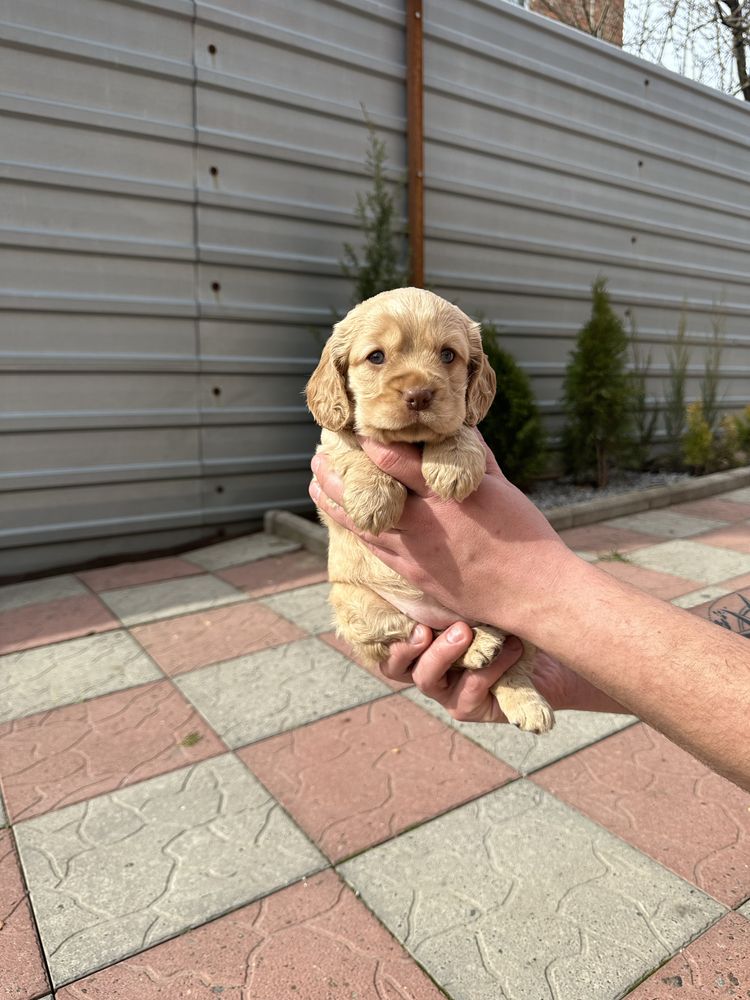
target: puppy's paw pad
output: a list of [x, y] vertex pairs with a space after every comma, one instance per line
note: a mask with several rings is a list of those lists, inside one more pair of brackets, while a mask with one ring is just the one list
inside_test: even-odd
[[531, 698], [520, 700], [515, 699], [512, 705], [501, 706], [510, 723], [523, 731], [541, 734], [551, 731], [555, 724], [554, 713], [546, 701], [539, 696], [538, 698]]

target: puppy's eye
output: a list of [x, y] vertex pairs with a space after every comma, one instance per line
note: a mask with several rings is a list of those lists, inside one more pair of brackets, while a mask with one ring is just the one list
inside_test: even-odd
[[368, 355], [367, 360], [373, 364], [378, 365], [382, 365], [385, 360], [385, 356], [383, 351], [377, 350]]
[[441, 359], [444, 363], [449, 364], [454, 360], [455, 354], [452, 350], [448, 349], [443, 349], [441, 352]]

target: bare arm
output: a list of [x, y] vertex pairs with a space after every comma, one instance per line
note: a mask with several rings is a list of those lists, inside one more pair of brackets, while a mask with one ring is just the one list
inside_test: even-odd
[[[477, 491], [461, 503], [439, 501], [426, 487], [421, 476], [418, 451], [407, 446], [385, 447], [364, 443], [372, 459], [411, 490], [398, 529], [377, 537], [360, 534], [383, 561], [465, 618], [477, 618], [530, 640], [573, 670], [586, 684], [598, 689], [740, 786], [750, 789], [750, 647], [744, 639], [622, 583], [571, 553], [539, 512], [492, 467]], [[335, 498], [338, 484], [321, 467], [316, 471], [328, 495]], [[328, 508], [326, 496], [313, 487], [315, 501], [346, 524], [344, 511]]]

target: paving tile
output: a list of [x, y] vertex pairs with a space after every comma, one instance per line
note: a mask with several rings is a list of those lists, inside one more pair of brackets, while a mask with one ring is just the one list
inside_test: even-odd
[[559, 535], [569, 548], [576, 550], [583, 550], [589, 552], [626, 552], [639, 547], [653, 544], [653, 536], [645, 533], [622, 529], [614, 526], [610, 522], [563, 530]]
[[741, 907], [740, 907], [738, 912], [742, 914], [750, 920], [750, 900]]
[[1, 795], [0, 798], [0, 829], [8, 824], [7, 814], [6, 814]]
[[0, 722], [42, 711], [162, 678], [161, 674], [151, 660], [124, 631], [106, 633], [11, 654], [0, 657]]
[[[602, 560], [596, 564], [601, 569], [613, 576], [659, 598], [669, 600], [684, 593], [693, 591], [700, 585], [700, 580], [677, 576], [670, 573], [660, 572], [627, 562], [612, 560]], [[628, 556], [629, 560], [634, 559], [637, 554], [632, 552]]]
[[750, 922], [735, 914], [727, 914], [703, 935], [693, 942], [628, 995], [629, 1000], [708, 1000], [713, 998], [744, 997], [750, 996]]
[[732, 491], [730, 491], [721, 495], [722, 500], [746, 504], [750, 504], [750, 486]]
[[330, 631], [332, 626], [332, 610], [328, 602], [330, 587], [329, 583], [323, 583], [264, 598], [263, 603], [288, 620], [293, 622], [309, 633], [315, 634]]
[[78, 573], [79, 579], [96, 592], [138, 585], [200, 574], [201, 568], [178, 557], [169, 557], [135, 562], [128, 562]]
[[326, 871], [268, 896], [263, 901], [244, 908], [63, 989], [56, 993], [59, 1000], [216, 1000], [217, 994], [223, 1000], [348, 1000], [352, 998], [392, 1000], [444, 1000], [443, 995], [397, 943], [332, 871]]
[[23, 822], [15, 827], [19, 850], [54, 984], [59, 986], [259, 897], [324, 867], [323, 858], [236, 757], [225, 755]]
[[300, 544], [268, 534], [260, 532], [251, 535], [229, 540], [186, 553], [183, 558], [207, 570], [218, 570], [252, 561], [293, 551], [301, 548]]
[[335, 862], [382, 841], [414, 825], [495, 788], [516, 776], [514, 771], [406, 699], [391, 696], [239, 750], [239, 755], [329, 858]]
[[339, 651], [353, 662], [376, 678], [394, 691], [399, 691], [413, 687], [413, 684], [400, 682], [391, 680], [383, 675], [380, 668], [362, 662], [355, 657], [352, 647], [344, 640], [336, 635], [335, 632], [319, 633], [319, 638], [335, 649]]
[[750, 572], [750, 555], [735, 552], [691, 540], [672, 540], [661, 544], [637, 550], [628, 555], [629, 561], [645, 568], [686, 578], [696, 580], [700, 583], [721, 583], [726, 580]]
[[0, 612], [30, 605], [44, 603], [61, 598], [87, 594], [87, 589], [72, 575], [63, 575], [8, 585], [0, 587]]
[[210, 575], [207, 574], [103, 592], [100, 597], [119, 617], [123, 624], [130, 626], [146, 622], [190, 613], [198, 610], [216, 607], [244, 599], [244, 595], [226, 583]]
[[699, 538], [702, 543], [729, 549], [746, 554], [750, 553], [750, 522], [744, 522], [730, 525], [721, 529], [709, 532]]
[[750, 639], [750, 586], [733, 592], [692, 608], [691, 612], [713, 623], [745, 637]]
[[43, 603], [18, 607], [0, 613], [0, 654], [32, 648], [80, 636], [98, 633], [119, 627], [119, 622], [95, 595], [85, 595], [64, 597]]
[[707, 767], [651, 729], [641, 723], [536, 774], [534, 781], [728, 906], [735, 906], [750, 895], [750, 794], [710, 771]]
[[750, 510], [747, 504], [730, 501], [724, 496], [717, 498], [710, 498], [673, 505], [670, 508], [673, 512], [729, 522], [734, 522], [748, 519], [750, 515]]
[[677, 606], [688, 609], [698, 606], [708, 601], [712, 601], [731, 592], [722, 586], [710, 585], [675, 598], [670, 602]]
[[0, 830], [0, 1000], [31, 1000], [47, 992], [49, 988], [38, 941], [10, 830]]
[[676, 512], [671, 508], [662, 508], [642, 512], [617, 518], [604, 522], [607, 526], [668, 538], [683, 538], [699, 534], [720, 527], [725, 523], [720, 520], [698, 517]]
[[132, 633], [167, 674], [175, 676], [197, 668], [288, 642], [303, 637], [305, 633], [261, 604], [248, 602], [232, 606], [209, 609], [190, 615], [133, 628]]
[[411, 686], [405, 696], [522, 774], [528, 774], [620, 730], [633, 724], [635, 720], [632, 715], [571, 711], [556, 711], [556, 724], [552, 732], [540, 735], [521, 731], [510, 725], [457, 722], [437, 703]]
[[517, 781], [406, 833], [341, 865], [339, 870], [375, 914], [453, 1000], [495, 1000], [502, 996], [525, 1000], [612, 1000], [716, 919], [724, 911], [718, 903], [528, 781]]
[[230, 747], [237, 747], [361, 704], [389, 693], [388, 688], [316, 638], [309, 638], [195, 671], [177, 678], [175, 682]]
[[326, 559], [302, 549], [297, 551], [273, 558], [263, 559], [217, 571], [215, 575], [255, 598], [282, 592], [294, 588], [324, 582], [327, 578]]
[[169, 681], [164, 680], [0, 725], [0, 778], [9, 813], [14, 823], [119, 788], [224, 752], [225, 747], [196, 711]]

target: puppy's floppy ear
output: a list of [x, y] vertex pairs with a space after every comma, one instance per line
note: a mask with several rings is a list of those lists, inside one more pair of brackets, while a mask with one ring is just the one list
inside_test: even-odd
[[496, 390], [496, 374], [482, 348], [480, 325], [471, 321], [468, 332], [468, 336], [470, 348], [469, 375], [466, 397], [466, 414], [465, 423], [469, 426], [475, 426], [485, 417], [494, 398]]
[[340, 324], [337, 324], [332, 335], [324, 346], [319, 363], [307, 384], [305, 392], [307, 405], [317, 424], [328, 430], [337, 431], [346, 427], [353, 418], [352, 407], [348, 396], [345, 379], [346, 364], [341, 339], [337, 334]]

